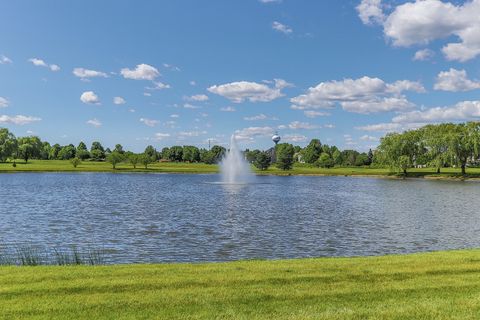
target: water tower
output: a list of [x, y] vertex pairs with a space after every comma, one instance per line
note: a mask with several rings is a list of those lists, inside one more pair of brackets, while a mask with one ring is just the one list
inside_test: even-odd
[[275, 144], [275, 147], [271, 149], [271, 163], [275, 163], [276, 161], [276, 147], [278, 143], [281, 139], [281, 138], [278, 134], [278, 132], [274, 132], [276, 133], [272, 136], [272, 140]]
[[275, 144], [276, 146], [278, 143], [281, 139], [281, 138], [278, 134], [278, 132], [274, 132], [276, 133], [272, 136], [272, 140]]

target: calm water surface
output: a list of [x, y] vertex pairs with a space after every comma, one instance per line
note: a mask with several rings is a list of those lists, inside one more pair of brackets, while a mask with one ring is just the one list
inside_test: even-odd
[[101, 248], [106, 250], [106, 260], [111, 263], [223, 261], [252, 258], [265, 258], [269, 259], [305, 257], [371, 255], [476, 247], [480, 247], [480, 184], [473, 182], [402, 180], [339, 177], [261, 176], [256, 178], [256, 183], [242, 186], [218, 184], [220, 175], [61, 173], [0, 174], [0, 244], [30, 244], [48, 247], [66, 247], [74, 244], [81, 248]]

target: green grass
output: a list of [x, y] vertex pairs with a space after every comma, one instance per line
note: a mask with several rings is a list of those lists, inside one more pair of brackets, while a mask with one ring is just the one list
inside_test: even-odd
[[[70, 162], [65, 160], [31, 160], [26, 164], [22, 161], [17, 161], [17, 166], [13, 167], [11, 163], [0, 163], [0, 173], [3, 172], [115, 172], [119, 173], [126, 172], [172, 173], [194, 173], [198, 174], [217, 173], [220, 168], [216, 165], [211, 165], [200, 163], [185, 163], [159, 162], [149, 165], [147, 170], [140, 164], [135, 170], [131, 164], [125, 163], [119, 164], [114, 171], [110, 163], [104, 162], [100, 162], [84, 161], [75, 169]], [[330, 175], [353, 176], [388, 176], [392, 177], [404, 175], [392, 174], [389, 169], [385, 168], [349, 167], [344, 167], [325, 169], [303, 164], [296, 164], [292, 170], [284, 171], [272, 166], [268, 170], [260, 171], [252, 167], [257, 174], [284, 175]], [[446, 179], [457, 178], [480, 178], [480, 168], [467, 168], [467, 176], [462, 176], [459, 168], [443, 168], [441, 174], [436, 174], [436, 170], [432, 168], [426, 168], [416, 169], [408, 169], [408, 177], [421, 177]]]
[[26, 267], [0, 267], [0, 319], [260, 319], [478, 319], [480, 312], [480, 249], [395, 256], [356, 258], [329, 258], [271, 261], [245, 261], [226, 263], [94, 266]]

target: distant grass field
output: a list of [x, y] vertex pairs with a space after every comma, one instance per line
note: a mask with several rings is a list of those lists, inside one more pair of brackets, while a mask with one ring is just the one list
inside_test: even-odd
[[[115, 172], [119, 173], [126, 172], [176, 173], [198, 173], [196, 174], [218, 173], [219, 169], [218, 165], [211, 165], [200, 163], [188, 163], [158, 162], [150, 164], [146, 170], [141, 164], [135, 170], [131, 164], [125, 163], [120, 163], [114, 171], [108, 162], [100, 162], [84, 161], [76, 169], [69, 161], [63, 160], [31, 160], [26, 164], [22, 161], [16, 161], [17, 166], [13, 168], [12, 163], [0, 163], [0, 173], [3, 172]], [[257, 174], [284, 175], [330, 175], [353, 176], [396, 176], [396, 174], [391, 173], [389, 169], [385, 168], [349, 167], [339, 167], [327, 169], [314, 167], [310, 165], [300, 164], [296, 164], [292, 170], [284, 171], [272, 166], [268, 170], [260, 171], [251, 166]], [[480, 168], [467, 168], [467, 175], [462, 177], [459, 168], [443, 168], [441, 174], [436, 174], [435, 169], [431, 168], [413, 168], [408, 170], [408, 177], [450, 178], [480, 178]]]
[[395, 256], [352, 258], [327, 258], [271, 261], [244, 261], [225, 263], [92, 266], [40, 267], [0, 267], [0, 319], [463, 319], [478, 319], [480, 314], [480, 249]]

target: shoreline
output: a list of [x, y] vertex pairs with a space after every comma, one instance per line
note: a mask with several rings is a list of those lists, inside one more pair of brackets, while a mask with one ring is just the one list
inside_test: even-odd
[[[381, 179], [402, 180], [421, 180], [444, 181], [455, 181], [459, 182], [466, 181], [480, 181], [480, 174], [475, 174], [474, 176], [467, 174], [466, 176], [456, 175], [451, 175], [450, 173], [432, 174], [423, 174], [419, 175], [414, 173], [407, 173], [407, 176], [395, 174], [361, 173], [338, 173], [334, 172], [328, 173], [323, 172], [313, 173], [296, 172], [294, 170], [283, 172], [268, 172], [254, 171], [254, 176], [281, 176], [285, 177], [292, 176], [319, 177], [344, 177], [367, 178]], [[220, 174], [220, 171], [200, 171], [153, 169], [126, 169], [124, 168], [115, 170], [111, 169], [100, 170], [96, 169], [93, 170], [78, 168], [76, 169], [39, 169], [17, 170], [0, 170], [0, 175], [5, 174], [32, 173], [99, 173], [103, 174], [107, 173], [112, 174], [178, 174], [209, 175]]]

